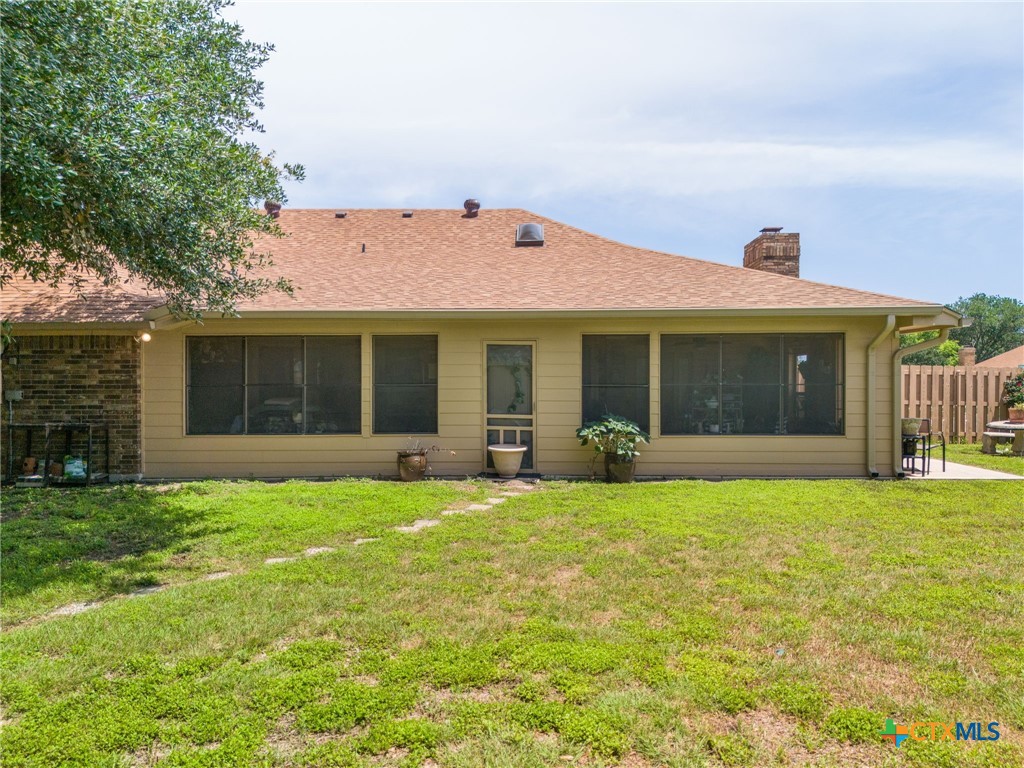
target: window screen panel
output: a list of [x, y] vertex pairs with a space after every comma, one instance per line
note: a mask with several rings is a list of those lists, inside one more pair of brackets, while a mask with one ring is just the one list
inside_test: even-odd
[[779, 434], [782, 428], [781, 419], [781, 352], [782, 336], [770, 334], [739, 334], [722, 336], [721, 407], [721, 420], [718, 431], [724, 434]]
[[361, 430], [361, 339], [357, 336], [314, 336], [306, 338], [305, 361], [306, 369], [305, 408], [304, 426], [307, 434], [358, 434]]
[[712, 426], [720, 423], [719, 401], [720, 357], [721, 345], [719, 336], [683, 335], [662, 335], [661, 340], [661, 432], [667, 435], [711, 433]]
[[378, 336], [373, 339], [374, 371], [374, 432], [380, 434], [436, 434], [438, 430], [437, 397], [438, 365], [437, 336]]
[[195, 435], [240, 434], [244, 431], [245, 363], [245, 338], [232, 336], [219, 337], [206, 336], [187, 338], [187, 402], [186, 433]]
[[302, 337], [253, 336], [247, 339], [247, 404], [248, 408], [247, 429], [248, 434], [295, 434], [304, 432], [303, 391], [304, 373]]
[[610, 413], [634, 421], [645, 431], [649, 431], [649, 337], [645, 335], [583, 335], [582, 415], [584, 423], [598, 420]]
[[786, 335], [784, 354], [786, 389], [784, 401], [786, 431], [791, 434], [809, 434], [826, 435], [843, 433], [843, 382], [844, 378], [843, 363], [842, 336], [838, 334]]

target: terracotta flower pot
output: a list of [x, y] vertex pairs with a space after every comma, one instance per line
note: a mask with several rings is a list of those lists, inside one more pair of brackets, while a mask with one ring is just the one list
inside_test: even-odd
[[630, 483], [634, 480], [636, 460], [624, 458], [616, 454], [605, 454], [605, 462], [606, 478], [608, 482], [617, 483]]
[[428, 468], [427, 457], [425, 453], [419, 452], [398, 451], [397, 463], [400, 477], [403, 482], [410, 482], [422, 480]]
[[527, 446], [515, 444], [495, 444], [488, 446], [488, 450], [491, 454], [498, 475], [502, 478], [513, 478], [518, 474]]
[[1024, 423], [1024, 407], [1008, 407], [1008, 421], [1012, 423]]

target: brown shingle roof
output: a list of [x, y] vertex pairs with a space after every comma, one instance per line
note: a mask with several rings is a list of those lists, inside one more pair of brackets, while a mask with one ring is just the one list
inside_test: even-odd
[[[460, 210], [414, 210], [412, 218], [404, 218], [400, 209], [349, 209], [345, 218], [336, 218], [334, 209], [284, 209], [278, 220], [287, 237], [260, 239], [257, 249], [271, 253], [274, 264], [267, 272], [290, 279], [296, 290], [292, 296], [276, 291], [239, 305], [239, 312], [317, 311], [322, 312], [428, 311], [691, 310], [793, 310], [919, 307], [935, 308], [936, 304], [845, 288], [628, 246], [521, 209], [484, 209], [471, 219]], [[112, 289], [89, 284], [84, 301], [68, 290], [59, 292], [24, 280], [3, 288], [1, 313], [15, 322], [134, 322], [162, 302], [157, 296], [128, 285]], [[516, 224], [536, 221], [544, 225], [545, 244], [541, 247], [515, 247]]]
[[[461, 210], [415, 210], [411, 218], [403, 218], [401, 210], [349, 209], [345, 218], [335, 218], [335, 210], [283, 209], [279, 222], [289, 237], [260, 244], [274, 259], [273, 273], [293, 280], [295, 295], [268, 294], [240, 306], [240, 310], [381, 311], [414, 310], [578, 310], [836, 308], [936, 306], [930, 303], [838, 287], [628, 246], [521, 209], [485, 209], [468, 219]], [[515, 247], [516, 224], [527, 222], [544, 223], [545, 244], [541, 247]]]
[[0, 292], [0, 317], [18, 323], [138, 323], [143, 321], [147, 311], [163, 305], [165, 301], [162, 296], [133, 283], [105, 286], [94, 278], [84, 278], [78, 290], [68, 286], [54, 288], [46, 284], [25, 279], [15, 279], [5, 284]]

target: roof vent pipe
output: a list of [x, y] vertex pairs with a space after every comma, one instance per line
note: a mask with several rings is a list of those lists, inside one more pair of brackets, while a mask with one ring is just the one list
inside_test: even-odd
[[275, 219], [279, 217], [282, 206], [283, 205], [279, 202], [267, 199], [264, 204], [264, 208], [269, 216]]
[[479, 201], [475, 199], [468, 199], [464, 201], [465, 215], [466, 218], [474, 218], [476, 217], [481, 206]]

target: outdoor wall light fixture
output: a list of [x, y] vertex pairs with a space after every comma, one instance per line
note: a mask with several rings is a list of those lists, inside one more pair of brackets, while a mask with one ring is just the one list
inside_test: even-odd
[[139, 335], [134, 337], [135, 343], [145, 343], [151, 341], [152, 335], [147, 332], [143, 332]]

